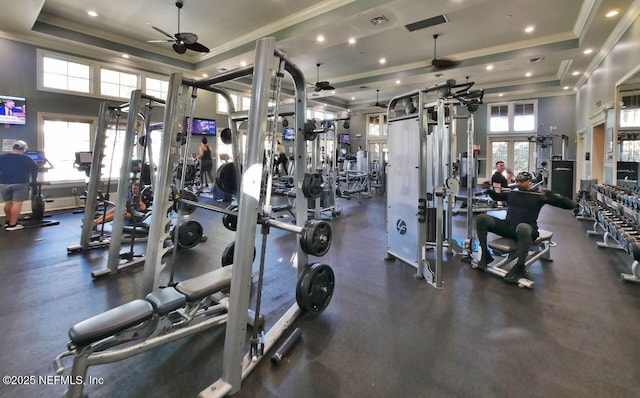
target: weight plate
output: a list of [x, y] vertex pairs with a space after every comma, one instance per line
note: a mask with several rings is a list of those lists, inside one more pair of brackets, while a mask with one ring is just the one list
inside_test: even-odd
[[320, 173], [305, 173], [302, 185], [302, 189], [303, 193], [306, 198], [317, 199], [322, 195], [324, 188], [324, 181]]
[[[195, 202], [198, 202], [198, 196], [191, 191], [183, 189], [180, 194], [180, 198], [183, 199]], [[197, 208], [196, 206], [182, 202], [180, 202], [180, 209], [182, 210], [182, 214], [187, 215], [192, 214]]]
[[232, 133], [230, 129], [229, 128], [225, 128], [221, 131], [220, 136], [221, 140], [224, 144], [228, 145], [232, 143]]
[[333, 295], [335, 284], [335, 277], [331, 267], [325, 264], [313, 263], [301, 274], [296, 287], [296, 301], [298, 305], [302, 310], [314, 315], [321, 313], [329, 304]]
[[190, 220], [181, 223], [179, 227], [178, 238], [178, 247], [182, 249], [189, 249], [194, 247], [198, 245], [202, 239], [203, 235], [203, 229], [201, 224], [194, 220]]
[[305, 225], [300, 236], [300, 244], [303, 251], [308, 254], [316, 256], [322, 256], [326, 254], [331, 246], [332, 236], [332, 232], [330, 224], [325, 221], [319, 220], [309, 220]]
[[228, 162], [219, 167], [217, 171], [216, 180], [216, 184], [221, 191], [228, 193], [236, 193], [238, 189], [238, 179], [236, 175], [236, 171], [235, 166], [233, 162]]
[[[225, 213], [222, 218], [223, 225], [228, 229], [232, 231], [236, 231], [237, 225], [237, 215], [233, 215]], [[237, 211], [238, 206], [236, 205], [231, 205], [226, 208], [226, 210], [231, 211]]]
[[[234, 251], [235, 247], [235, 240], [226, 246], [222, 254], [221, 263], [222, 267], [228, 266], [233, 264]], [[254, 259], [255, 261], [256, 253], [256, 249], [254, 245], [253, 261]]]

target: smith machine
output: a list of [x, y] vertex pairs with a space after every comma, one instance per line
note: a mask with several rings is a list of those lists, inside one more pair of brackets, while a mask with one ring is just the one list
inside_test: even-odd
[[[469, 120], [467, 133], [471, 140], [473, 135], [473, 113], [482, 102], [483, 90], [470, 90], [474, 83], [456, 84], [455, 80], [449, 80], [443, 83], [396, 97], [390, 103], [388, 109], [388, 133], [387, 222], [388, 244], [386, 260], [398, 259], [417, 268], [416, 277], [425, 279], [431, 285], [441, 289], [443, 282], [442, 276], [443, 248], [448, 247], [450, 252], [461, 254], [465, 249], [460, 247], [452, 237], [452, 218], [456, 195], [459, 191], [459, 182], [453, 175], [452, 166], [455, 162], [456, 129], [457, 119], [464, 118]], [[426, 252], [435, 247], [435, 263], [427, 260]], [[461, 105], [469, 111], [468, 117], [454, 114]], [[472, 193], [472, 179], [468, 179], [467, 196]], [[446, 217], [447, 221], [445, 226], [445, 201], [447, 202]]]
[[[151, 112], [156, 105], [163, 106], [165, 101], [144, 94], [139, 90], [133, 90], [130, 101], [117, 107], [113, 107], [104, 102], [100, 106], [92, 153], [87, 154], [91, 159], [90, 165], [82, 165], [88, 173], [88, 184], [86, 194], [84, 216], [80, 244], [67, 247], [69, 253], [80, 252], [98, 248], [109, 247], [109, 255], [107, 268], [92, 273], [93, 277], [104, 276], [143, 263], [144, 257], [132, 256], [135, 239], [135, 226], [129, 235], [125, 237], [125, 216], [129, 192], [131, 175], [135, 174], [139, 178], [144, 162], [152, 160], [151, 146], [145, 141], [144, 137], [150, 126]], [[111, 122], [114, 126], [113, 146], [118, 138], [120, 122], [123, 114], [127, 115], [126, 128], [124, 132], [120, 172], [115, 201], [109, 202], [109, 187], [106, 192], [101, 192], [103, 162], [108, 129]], [[111, 233], [107, 238], [101, 225], [99, 235], [94, 235], [93, 221], [98, 213], [95, 209], [106, 207], [108, 203], [114, 205], [114, 215]], [[131, 243], [130, 256], [120, 254], [121, 243]], [[150, 183], [154, 181], [154, 169], [152, 165], [149, 169], [150, 175]], [[145, 193], [141, 182], [138, 195], [150, 194], [150, 189]], [[135, 159], [140, 159], [137, 167], [133, 167], [134, 147], [136, 151]], [[126, 263], [122, 265], [122, 259], [127, 259]], [[149, 197], [147, 202], [151, 202]]]

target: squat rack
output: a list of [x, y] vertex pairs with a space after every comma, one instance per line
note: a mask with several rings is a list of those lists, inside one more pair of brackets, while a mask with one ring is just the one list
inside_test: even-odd
[[[269, 37], [257, 41], [254, 66], [232, 71], [209, 80], [195, 81], [183, 78], [181, 73], [172, 74], [169, 81], [169, 89], [164, 117], [163, 143], [154, 190], [154, 211], [148, 237], [147, 256], [144, 272], [144, 291], [149, 292], [161, 285], [160, 273], [164, 265], [162, 255], [168, 251], [163, 244], [169, 236], [166, 216], [173, 205], [171, 182], [175, 177], [174, 165], [178, 162], [179, 143], [176, 137], [183, 130], [189, 87], [215, 91], [213, 85], [253, 74], [250, 117], [248, 121], [247, 146], [238, 193], [238, 214], [228, 316], [224, 344], [222, 377], [200, 393], [200, 397], [217, 397], [238, 392], [242, 381], [256, 365], [258, 361], [252, 361], [249, 354], [243, 355], [246, 338], [246, 323], [250, 300], [253, 257], [262, 175], [263, 139], [267, 129], [270, 76], [276, 69], [276, 60], [285, 64], [285, 69], [292, 77], [295, 85], [296, 141], [296, 178], [300, 187], [304, 178], [305, 162], [304, 116], [306, 111], [306, 83], [303, 75], [296, 65], [287, 59], [285, 54], [275, 49], [275, 38]], [[268, 351], [302, 311], [295, 302], [264, 336], [264, 352]], [[296, 259], [299, 276], [308, 266], [308, 256], [298, 244]], [[296, 225], [303, 228], [307, 220], [307, 206], [296, 206]], [[297, 189], [296, 203], [306, 203], [302, 190]], [[230, 121], [233, 140], [237, 135], [234, 122]], [[235, 162], [238, 175], [240, 170], [240, 162]], [[234, 154], [235, 159], [239, 159], [239, 154]]]

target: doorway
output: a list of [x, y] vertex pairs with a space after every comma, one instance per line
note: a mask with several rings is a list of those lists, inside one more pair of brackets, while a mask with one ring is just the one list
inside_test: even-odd
[[586, 151], [585, 130], [577, 131], [576, 165], [576, 184], [575, 189], [577, 193], [580, 189], [580, 179], [587, 179], [585, 166], [586, 158]]
[[601, 123], [592, 127], [592, 137], [591, 160], [591, 172], [590, 179], [596, 179], [600, 183], [604, 183], [604, 169], [605, 139], [605, 124]]

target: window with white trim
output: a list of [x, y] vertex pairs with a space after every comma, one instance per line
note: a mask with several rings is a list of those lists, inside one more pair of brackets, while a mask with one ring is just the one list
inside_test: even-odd
[[130, 99], [132, 91], [138, 89], [138, 76], [135, 74], [122, 72], [115, 70], [104, 68], [100, 68], [100, 93], [104, 96], [126, 99]]
[[87, 121], [66, 119], [62, 117], [50, 118], [43, 119], [42, 127], [43, 137], [41, 150], [43, 150], [46, 157], [54, 167], [42, 175], [41, 179], [48, 182], [55, 182], [79, 180], [83, 180], [86, 176], [84, 172], [77, 170], [74, 166], [76, 152], [84, 152], [91, 151], [92, 121]]
[[532, 133], [537, 131], [537, 100], [528, 100], [508, 103], [490, 104], [488, 111], [489, 116], [488, 121], [488, 133]]
[[91, 93], [91, 68], [89, 64], [79, 63], [56, 57], [42, 56], [42, 86], [46, 88], [84, 93]]
[[640, 127], [640, 94], [636, 94], [634, 95], [624, 95], [622, 98], [622, 104], [620, 112], [620, 116], [619, 125], [620, 128], [635, 128]]
[[[220, 114], [228, 114], [229, 112], [229, 108], [228, 103], [225, 97], [219, 94], [217, 94], [217, 113]], [[231, 99], [236, 110], [240, 110], [239, 106], [238, 95], [234, 94], [230, 94]]]
[[152, 96], [159, 99], [167, 99], [168, 87], [168, 81], [163, 80], [149, 77], [145, 77], [145, 94]]
[[375, 115], [367, 115], [367, 125], [366, 127], [367, 131], [367, 137], [380, 137], [388, 135], [387, 128], [387, 114], [377, 114]]

